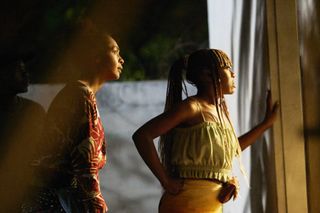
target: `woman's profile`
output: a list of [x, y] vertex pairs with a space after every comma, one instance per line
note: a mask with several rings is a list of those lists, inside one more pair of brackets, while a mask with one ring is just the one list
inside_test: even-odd
[[117, 43], [110, 35], [97, 32], [85, 32], [78, 35], [69, 55], [72, 56], [73, 67], [77, 70], [79, 74], [76, 80], [67, 83], [61, 91], [56, 96], [52, 102], [48, 110], [42, 148], [39, 154], [40, 158], [33, 162], [38, 180], [35, 184], [35, 193], [23, 206], [23, 212], [88, 212], [103, 213], [107, 211], [107, 206], [101, 192], [99, 180], [99, 170], [106, 164], [106, 144], [104, 131], [97, 106], [95, 95], [105, 82], [119, 79], [123, 67], [124, 61], [120, 54], [120, 49]]
[[[232, 70], [232, 62], [223, 51], [215, 49], [202, 49], [194, 52], [187, 57], [177, 60], [172, 66], [169, 72], [165, 111], [146, 123], [134, 133], [133, 139], [139, 153], [147, 165], [160, 182], [164, 190], [159, 206], [159, 212], [163, 213], [192, 212], [222, 212], [222, 205], [228, 198], [222, 194], [226, 185], [233, 186], [230, 195], [236, 198], [239, 188], [236, 178], [231, 175], [233, 158], [240, 156], [242, 150], [251, 145], [267, 129], [271, 127], [275, 120], [278, 107], [277, 103], [272, 106], [269, 94], [268, 103], [265, 119], [258, 125], [247, 133], [237, 138], [229, 117], [227, 106], [223, 95], [235, 93], [235, 74]], [[184, 70], [186, 80], [197, 88], [197, 94], [183, 100], [182, 93], [185, 89], [184, 84]], [[160, 157], [159, 157], [152, 140], [161, 136], [160, 145]]]

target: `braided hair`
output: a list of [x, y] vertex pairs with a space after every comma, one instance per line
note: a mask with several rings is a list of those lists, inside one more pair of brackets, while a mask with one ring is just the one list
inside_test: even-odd
[[[210, 74], [212, 79], [214, 91], [213, 99], [221, 125], [225, 127], [224, 119], [222, 119], [222, 114], [225, 114], [230, 124], [231, 124], [226, 104], [225, 103], [220, 80], [219, 69], [232, 66], [232, 63], [228, 56], [222, 51], [217, 49], [201, 49], [192, 53], [188, 56], [181, 58], [174, 62], [170, 69], [168, 79], [166, 99], [165, 107], [165, 111], [173, 108], [182, 101], [182, 95], [183, 93], [188, 97], [187, 89], [185, 83], [183, 70], [185, 73], [185, 77], [186, 81], [198, 87], [201, 83], [199, 77], [204, 69], [210, 70]], [[174, 171], [170, 164], [171, 158], [172, 141], [170, 131], [168, 133], [160, 137], [159, 149], [160, 157], [162, 163], [169, 173], [169, 174], [174, 175]]]

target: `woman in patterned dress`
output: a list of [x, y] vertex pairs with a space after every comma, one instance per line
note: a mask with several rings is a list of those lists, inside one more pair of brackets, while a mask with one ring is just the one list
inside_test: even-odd
[[85, 32], [79, 34], [71, 49], [71, 54], [74, 68], [80, 73], [78, 80], [67, 83], [63, 89], [59, 92], [50, 105], [47, 116], [43, 142], [39, 159], [33, 162], [35, 169], [36, 183], [35, 192], [22, 207], [22, 212], [60, 212], [103, 213], [107, 211], [107, 206], [101, 193], [98, 172], [106, 164], [106, 144], [104, 132], [96, 102], [95, 95], [106, 81], [115, 80], [119, 79], [123, 66], [124, 61], [120, 54], [120, 50], [116, 41], [110, 36], [106, 34]]

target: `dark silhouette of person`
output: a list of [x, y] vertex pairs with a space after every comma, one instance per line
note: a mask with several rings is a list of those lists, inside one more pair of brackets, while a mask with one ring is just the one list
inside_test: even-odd
[[29, 165], [37, 145], [39, 141], [39, 137], [42, 131], [43, 122], [45, 117], [45, 111], [40, 104], [26, 98], [21, 97], [18, 94], [27, 92], [29, 84], [29, 74], [26, 69], [26, 62], [30, 61], [32, 57], [32, 53], [23, 53], [16, 51], [6, 51], [0, 54], [0, 117], [0, 144], [1, 148], [0, 161], [0, 167], [1, 171], [0, 180], [0, 200], [1, 206], [0, 212], [20, 212], [21, 204], [23, 198], [28, 192], [28, 188], [32, 182], [32, 172]]

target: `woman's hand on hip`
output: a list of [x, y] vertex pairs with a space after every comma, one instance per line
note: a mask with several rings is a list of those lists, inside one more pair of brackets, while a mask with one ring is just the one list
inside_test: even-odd
[[166, 192], [167, 192], [174, 195], [178, 194], [182, 189], [184, 184], [184, 180], [182, 179], [180, 179], [168, 178], [162, 185]]

